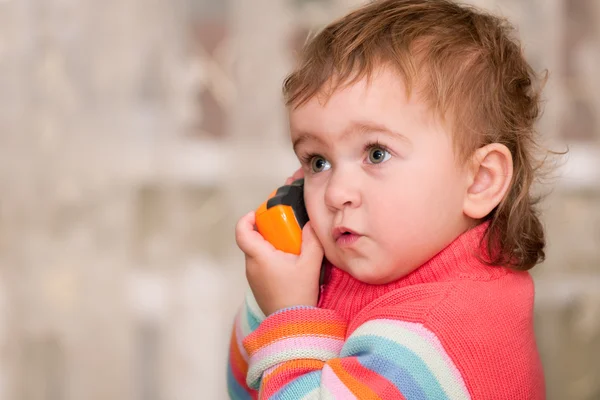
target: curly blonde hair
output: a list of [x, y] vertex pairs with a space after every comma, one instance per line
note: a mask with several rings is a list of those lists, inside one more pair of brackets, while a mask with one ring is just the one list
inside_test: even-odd
[[510, 188], [504, 199], [484, 220], [490, 220], [485, 237], [486, 252], [485, 261], [492, 265], [502, 265], [525, 271], [543, 260], [545, 243], [544, 231], [535, 208], [537, 201], [530, 192], [536, 173], [535, 151], [537, 142], [534, 125], [540, 113], [540, 91], [546, 76], [538, 76], [524, 58], [520, 44], [513, 37], [513, 27], [505, 20], [469, 6], [460, 5], [447, 0], [381, 0], [372, 2], [327, 26], [305, 44], [297, 67], [284, 81], [283, 89], [286, 105], [293, 107], [300, 106], [317, 94], [329, 96], [340, 87], [352, 84], [363, 78], [370, 79], [374, 70], [383, 65], [394, 68], [405, 81], [408, 97], [416, 89], [439, 117], [450, 125], [459, 160], [467, 160], [477, 148], [492, 143], [503, 143], [512, 153], [514, 172]]

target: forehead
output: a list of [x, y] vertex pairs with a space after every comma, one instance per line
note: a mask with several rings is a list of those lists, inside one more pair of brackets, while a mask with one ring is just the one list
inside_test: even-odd
[[[428, 122], [432, 115], [427, 103], [415, 95], [409, 95], [407, 88], [400, 74], [388, 68], [383, 68], [376, 71], [369, 77], [364, 77], [352, 83], [333, 86], [332, 82], [319, 93], [300, 105], [288, 108], [292, 139], [306, 132], [326, 132], [347, 129], [349, 124], [355, 121], [369, 121], [374, 124], [387, 126], [396, 131], [402, 131], [404, 126], [417, 123], [422, 124]], [[332, 87], [336, 88], [332, 92], [327, 90]]]

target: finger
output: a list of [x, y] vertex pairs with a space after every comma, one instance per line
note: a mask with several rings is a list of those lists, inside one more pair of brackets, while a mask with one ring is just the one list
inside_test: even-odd
[[272, 250], [273, 246], [263, 238], [261, 234], [255, 230], [255, 212], [252, 211], [241, 218], [236, 225], [235, 234], [237, 246], [248, 256], [255, 257], [263, 252]]
[[302, 168], [298, 168], [293, 174], [292, 176], [287, 178], [285, 181], [285, 185], [288, 185], [299, 179], [303, 178], [304, 176], [304, 172]]
[[302, 231], [302, 241], [300, 257], [303, 261], [312, 265], [317, 265], [320, 267], [324, 254], [324, 251], [321, 243], [318, 239], [309, 221], [305, 225]]
[[294, 181], [298, 179], [304, 178], [304, 170], [301, 168], [300, 168], [296, 170], [292, 176], [292, 181]]

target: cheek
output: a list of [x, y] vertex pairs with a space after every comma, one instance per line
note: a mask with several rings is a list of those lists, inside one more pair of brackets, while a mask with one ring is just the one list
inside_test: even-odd
[[325, 236], [324, 235], [328, 233], [327, 222], [326, 218], [327, 216], [323, 200], [322, 201], [323, 196], [318, 193], [318, 191], [309, 189], [305, 191], [304, 201], [311, 224], [321, 242]]
[[[317, 194], [315, 190], [305, 186], [304, 197], [304, 201], [307, 212], [310, 220], [318, 220], [318, 215], [320, 211], [318, 208]], [[317, 221], [313, 221], [313, 223], [315, 222]]]
[[415, 188], [421, 192], [426, 197], [433, 197], [430, 200], [436, 203], [455, 196], [462, 188], [462, 171], [456, 162], [451, 142], [441, 141], [439, 143], [431, 144], [430, 150], [427, 154], [423, 154], [419, 162], [419, 165], [412, 169], [414, 173], [416, 181], [414, 182]]
[[411, 222], [415, 217], [419, 217], [418, 213], [422, 210], [422, 200], [412, 184], [408, 184], [390, 188], [384, 191], [379, 190], [377, 196], [373, 196], [372, 203], [368, 209], [368, 218], [371, 224], [377, 224], [378, 230], [384, 237], [393, 238], [400, 232], [405, 231], [406, 225], [412, 225]]
[[369, 209], [371, 215], [376, 216], [381, 225], [382, 232], [391, 234], [401, 226], [401, 231], [405, 232], [416, 229], [422, 229], [423, 225], [435, 222], [434, 220], [445, 220], [453, 217], [462, 210], [462, 179], [452, 161], [440, 160], [439, 164], [426, 161], [414, 165], [403, 171], [401, 176], [396, 179], [398, 183], [388, 188], [383, 194], [380, 190], [375, 199], [374, 206]]
[[463, 182], [451, 165], [445, 169], [439, 170], [436, 175], [430, 177], [429, 183], [427, 185], [427, 195], [423, 200], [432, 217], [444, 219], [455, 215], [462, 210], [462, 204], [463, 196], [461, 195]]

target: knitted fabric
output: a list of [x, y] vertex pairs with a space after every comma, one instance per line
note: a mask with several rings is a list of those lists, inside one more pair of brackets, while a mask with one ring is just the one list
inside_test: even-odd
[[533, 284], [529, 273], [487, 266], [476, 256], [486, 227], [485, 223], [465, 233], [425, 264], [403, 278], [385, 285], [370, 285], [359, 281], [337, 268], [328, 265], [327, 279], [317, 307], [296, 307], [279, 311], [266, 318], [250, 294], [236, 318], [231, 341], [228, 374], [229, 395], [233, 399], [509, 399], [545, 399], [544, 379], [533, 330]]

